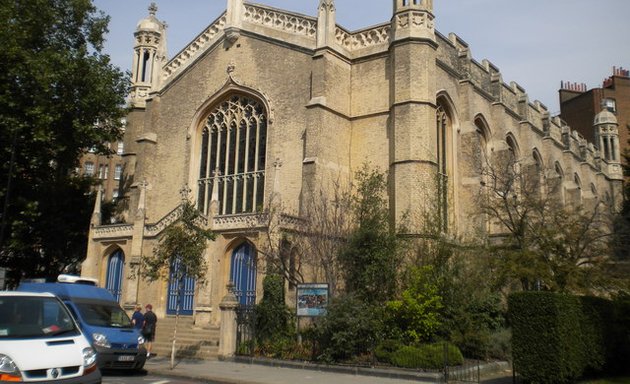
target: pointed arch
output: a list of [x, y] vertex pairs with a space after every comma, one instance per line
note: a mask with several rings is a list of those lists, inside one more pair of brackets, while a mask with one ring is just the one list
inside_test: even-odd
[[578, 173], [576, 171], [573, 176], [574, 187], [572, 191], [572, 202], [576, 205], [582, 205], [583, 188], [581, 179]]
[[548, 188], [552, 194], [556, 197], [561, 204], [565, 204], [565, 188], [564, 184], [565, 180], [565, 174], [562, 166], [559, 161], [554, 161], [554, 168], [553, 177], [549, 178], [548, 183]]
[[490, 161], [490, 156], [489, 149], [492, 135], [488, 122], [482, 114], [477, 114], [474, 119], [475, 133], [475, 139], [473, 151], [473, 155], [476, 169], [478, 174], [481, 175], [483, 169]]
[[214, 103], [205, 108], [195, 134], [197, 162], [191, 165], [196, 167], [194, 184], [197, 188], [197, 203], [199, 210], [206, 214], [210, 213], [211, 202], [217, 202], [215, 215], [226, 215], [255, 212], [258, 207], [263, 204], [266, 160], [268, 114], [266, 104], [263, 100], [248, 93], [239, 92], [233, 89], [219, 98], [213, 99]]
[[506, 140], [507, 147], [510, 152], [512, 159], [515, 163], [518, 162], [521, 157], [521, 152], [517, 141], [516, 138], [513, 133], [509, 132], [506, 136], [505, 140]]
[[542, 156], [537, 148], [532, 149], [532, 157], [534, 161], [534, 164], [538, 173], [542, 173], [544, 169], [544, 162]]
[[244, 240], [239, 243], [236, 243], [231, 253], [230, 262], [230, 280], [234, 285], [234, 294], [237, 298], [240, 304], [244, 306], [250, 306], [256, 304], [257, 268], [257, 252], [255, 246], [247, 240]]
[[453, 166], [454, 162], [453, 155], [453, 107], [447, 94], [439, 94], [436, 101], [436, 139], [435, 148], [437, 171], [437, 209], [441, 228], [445, 233], [448, 229], [449, 217], [449, 197], [453, 181]]
[[169, 270], [169, 278], [167, 292], [167, 304], [166, 313], [170, 315], [178, 314], [185, 316], [189, 316], [193, 314], [196, 285], [196, 278], [189, 276], [183, 268], [179, 257], [174, 258]]
[[435, 151], [437, 170], [437, 212], [440, 219], [442, 230], [446, 233], [450, 224], [456, 224], [459, 210], [457, 197], [458, 193], [459, 184], [454, 181], [459, 179], [459, 168], [455, 165], [459, 163], [458, 155], [460, 142], [460, 123], [456, 106], [451, 97], [445, 90], [440, 90], [436, 95], [436, 128]]
[[541, 196], [544, 192], [544, 162], [542, 156], [537, 148], [533, 148], [532, 153], [531, 163], [527, 167], [527, 182], [532, 186], [529, 188], [531, 190], [539, 196]]
[[121, 248], [115, 247], [107, 257], [107, 265], [105, 283], [105, 287], [114, 297], [119, 303], [122, 297], [123, 279], [124, 277], [123, 272], [124, 272], [125, 256]]

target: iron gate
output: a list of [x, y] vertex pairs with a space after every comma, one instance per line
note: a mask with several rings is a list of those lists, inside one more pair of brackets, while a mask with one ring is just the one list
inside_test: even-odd
[[239, 305], [236, 311], [237, 332], [236, 333], [236, 351], [238, 355], [250, 356], [254, 356], [255, 340], [255, 332], [256, 320], [255, 305]]

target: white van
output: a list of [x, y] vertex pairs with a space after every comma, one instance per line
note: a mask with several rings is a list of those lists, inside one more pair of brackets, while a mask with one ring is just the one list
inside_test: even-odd
[[38, 293], [4, 291], [0, 293], [0, 382], [20, 382], [77, 384], [101, 384], [101, 374], [96, 364], [96, 353], [87, 341], [66, 307], [57, 297], [50, 293]]

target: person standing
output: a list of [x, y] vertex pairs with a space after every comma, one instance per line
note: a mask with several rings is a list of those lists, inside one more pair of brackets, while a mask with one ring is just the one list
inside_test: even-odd
[[144, 321], [143, 324], [142, 333], [145, 339], [146, 346], [147, 352], [147, 359], [151, 356], [152, 343], [153, 343], [155, 336], [156, 327], [157, 319], [156, 315], [152, 311], [152, 305], [148, 303], [145, 307]]
[[140, 331], [142, 330], [144, 323], [144, 316], [141, 311], [142, 309], [141, 305], [137, 304], [135, 308], [135, 311], [132, 316], [131, 321], [135, 329], [137, 329]]

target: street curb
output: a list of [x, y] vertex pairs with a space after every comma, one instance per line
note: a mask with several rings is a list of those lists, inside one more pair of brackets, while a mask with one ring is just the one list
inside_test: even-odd
[[433, 372], [406, 371], [401, 369], [396, 370], [380, 368], [353, 366], [329, 365], [306, 362], [301, 362], [282, 360], [264, 358], [236, 356], [222, 360], [227, 361], [248, 364], [252, 364], [275, 367], [317, 371], [335, 373], [369, 376], [394, 379], [413, 380], [421, 380], [427, 382], [437, 383], [441, 382], [442, 374]]
[[[301, 370], [307, 370], [324, 372], [405, 380], [428, 383], [443, 383], [443, 376], [441, 372], [431, 372], [409, 371], [402, 369], [393, 369], [368, 367], [327, 365], [265, 358], [236, 356], [227, 358], [222, 358], [217, 361], [253, 365]], [[146, 363], [145, 369], [156, 375], [173, 378], [185, 378], [193, 380], [211, 381], [218, 384], [257, 384], [261, 382], [255, 381], [213, 376], [212, 371], [202, 374], [192, 373], [180, 365], [202, 365], [207, 360], [181, 359], [177, 360], [174, 370], [170, 370], [170, 358], [153, 358]], [[493, 362], [480, 364], [480, 374], [484, 376], [509, 369], [510, 365], [506, 362]]]

